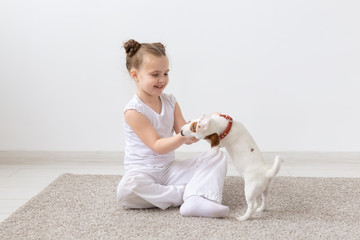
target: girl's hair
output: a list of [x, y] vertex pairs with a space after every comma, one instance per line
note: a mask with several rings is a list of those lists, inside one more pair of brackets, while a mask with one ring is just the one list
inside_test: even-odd
[[139, 43], [136, 41], [132, 39], [131, 39], [126, 42], [123, 44], [126, 54], [126, 66], [129, 72], [133, 69], [139, 69], [143, 62], [145, 54], [151, 54], [151, 55], [160, 57], [162, 56], [166, 56], [165, 47], [162, 43]]

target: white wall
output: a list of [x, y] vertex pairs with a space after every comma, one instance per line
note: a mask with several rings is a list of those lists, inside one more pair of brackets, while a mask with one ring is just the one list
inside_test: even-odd
[[[255, 1], [195, 1], [191, 0], [171, 1], [114, 1], [85, 1], [73, 0], [51, 1], [46, 0], [20, 1], [0, 1], [0, 150], [51, 150], [122, 151], [124, 147], [124, 136], [122, 130], [122, 110], [137, 89], [126, 71], [122, 43], [131, 38], [144, 42], [160, 41], [166, 44], [171, 66], [170, 84], [166, 90], [175, 94], [187, 119], [198, 117], [201, 113], [221, 112], [231, 115], [244, 123], [264, 151], [360, 151], [360, 115], [359, 111], [360, 95], [360, 2], [355, 0]], [[209, 148], [204, 142], [188, 147], [182, 147], [180, 151], [197, 151]]]

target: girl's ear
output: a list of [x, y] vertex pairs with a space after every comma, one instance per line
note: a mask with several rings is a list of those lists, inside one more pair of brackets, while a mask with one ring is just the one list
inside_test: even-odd
[[130, 76], [137, 82], [138, 82], [137, 73], [138, 72], [134, 69], [133, 68], [130, 72]]

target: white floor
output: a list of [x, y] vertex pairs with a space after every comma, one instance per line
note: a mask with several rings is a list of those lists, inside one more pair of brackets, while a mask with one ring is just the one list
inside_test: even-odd
[[[7, 218], [17, 209], [38, 193], [60, 175], [64, 173], [87, 174], [121, 175], [124, 171], [122, 164], [123, 153], [118, 152], [0, 152], [0, 222]], [[307, 177], [360, 177], [360, 153], [325, 153], [303, 152], [289, 152], [285, 153], [280, 153], [285, 159], [279, 174], [280, 176]], [[228, 176], [234, 176], [238, 175], [230, 160], [228, 163]], [[265, 158], [268, 165], [272, 165], [275, 153], [264, 153]], [[185, 159], [190, 156], [196, 155], [198, 153], [177, 153], [177, 159]]]

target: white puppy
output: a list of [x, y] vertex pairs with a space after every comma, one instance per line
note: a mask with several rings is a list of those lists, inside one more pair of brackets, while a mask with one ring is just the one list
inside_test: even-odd
[[[238, 220], [243, 221], [248, 219], [254, 215], [255, 211], [260, 212], [264, 211], [267, 207], [269, 200], [269, 191], [272, 178], [278, 173], [282, 159], [277, 155], [272, 168], [268, 168], [265, 163], [263, 156], [255, 142], [249, 133], [241, 123], [236, 121], [233, 121], [231, 117], [219, 114], [213, 114], [209, 116], [203, 115], [201, 118], [191, 121], [182, 127], [181, 133], [183, 136], [194, 137], [201, 139], [205, 139], [211, 142], [211, 146], [214, 151], [218, 151], [220, 147], [224, 147], [233, 161], [235, 167], [242, 177], [243, 177], [245, 186], [245, 195], [248, 207], [246, 213], [242, 216], [237, 218]], [[262, 205], [258, 207], [257, 197], [258, 197], [262, 194]]]

